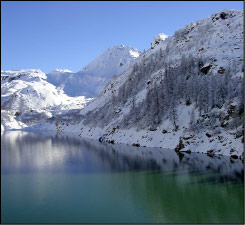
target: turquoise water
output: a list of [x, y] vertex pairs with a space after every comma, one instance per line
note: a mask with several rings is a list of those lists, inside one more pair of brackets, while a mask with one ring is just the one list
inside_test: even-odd
[[138, 148], [121, 145], [109, 145], [92, 140], [86, 140], [69, 135], [65, 136], [57, 136], [47, 133], [16, 132], [4, 132], [1, 137], [1, 223], [243, 223], [243, 165], [242, 161], [219, 156], [211, 158], [203, 154], [177, 154], [173, 151], [154, 148]]

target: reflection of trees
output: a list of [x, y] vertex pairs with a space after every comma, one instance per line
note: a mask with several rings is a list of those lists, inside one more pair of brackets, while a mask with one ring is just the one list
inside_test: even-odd
[[220, 177], [224, 177], [219, 180], [243, 180], [243, 165], [241, 160], [231, 160], [227, 157], [210, 157], [204, 154], [192, 153], [193, 154], [182, 153], [176, 154], [176, 152], [169, 150], [164, 150], [157, 148], [145, 148], [141, 147], [137, 148], [132, 146], [122, 145], [112, 145], [89, 139], [84, 139], [74, 136], [74, 134], [59, 136], [46, 132], [19, 132], [7, 132], [2, 135], [2, 146], [8, 146], [7, 149], [3, 148], [2, 153], [2, 167], [13, 167], [20, 168], [29, 167], [46, 166], [59, 168], [63, 171], [68, 164], [72, 167], [77, 167], [78, 171], [83, 172], [86, 166], [86, 172], [90, 166], [91, 171], [104, 172], [109, 171], [113, 172], [124, 171], [171, 171], [171, 174], [190, 173], [216, 172]]

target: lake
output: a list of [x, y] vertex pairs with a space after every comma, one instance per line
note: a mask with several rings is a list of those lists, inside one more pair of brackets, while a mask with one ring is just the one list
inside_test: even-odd
[[205, 154], [191, 153], [177, 153], [172, 150], [153, 148], [134, 147], [125, 145], [112, 145], [92, 140], [79, 138], [74, 134], [67, 134], [58, 136], [49, 132], [30, 132], [13, 131], [1, 133], [1, 223], [243, 223], [243, 202], [244, 196], [243, 185], [244, 169], [242, 160], [223, 156], [210, 157]]

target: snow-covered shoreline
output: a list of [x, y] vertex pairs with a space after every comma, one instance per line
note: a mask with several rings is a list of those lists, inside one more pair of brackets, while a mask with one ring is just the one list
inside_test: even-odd
[[184, 147], [178, 151], [180, 151], [203, 153], [210, 155], [222, 155], [243, 158], [243, 144], [241, 138], [237, 139], [234, 138], [234, 135], [227, 133], [210, 138], [205, 134], [208, 132], [203, 132], [197, 136], [189, 133], [185, 135], [183, 131], [171, 132], [163, 134], [162, 130], [152, 131], [146, 130], [142, 130], [138, 131], [133, 129], [129, 130], [112, 129], [106, 132], [102, 129], [98, 128], [82, 127], [81, 131], [76, 131], [76, 126], [71, 126], [68, 130], [64, 127], [59, 129], [60, 132], [73, 132], [77, 135], [81, 137], [94, 139], [111, 143], [121, 143], [129, 145], [144, 147], [157, 147], [170, 149], [177, 150], [181, 138]]
[[[165, 149], [171, 149], [174, 151], [204, 153], [210, 155], [223, 155], [244, 159], [242, 137], [243, 136], [236, 138], [236, 132], [229, 131], [215, 135], [211, 135], [211, 131], [205, 130], [197, 134], [189, 131], [183, 127], [176, 131], [170, 125], [168, 129], [163, 129], [167, 127], [163, 125], [155, 130], [120, 129], [117, 127], [107, 127], [103, 129], [98, 127], [93, 127], [85, 126], [81, 123], [73, 124], [68, 124], [65, 122], [51, 123], [44, 121], [39, 124], [28, 126], [21, 124], [24, 126], [16, 126], [16, 123], [13, 121], [6, 126], [6, 124], [1, 124], [1, 131], [21, 130], [24, 131], [54, 131], [58, 135], [66, 133], [73, 133], [76, 137], [87, 138], [109, 143], [114, 144], [114, 143], [130, 145], [138, 147], [148, 147], [152, 148], [157, 147]], [[180, 147], [180, 139], [182, 145]]]

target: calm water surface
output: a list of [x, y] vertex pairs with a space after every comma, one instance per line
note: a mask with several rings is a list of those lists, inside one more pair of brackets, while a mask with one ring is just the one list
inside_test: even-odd
[[220, 156], [211, 158], [204, 154], [189, 154], [185, 153], [177, 154], [173, 151], [156, 148], [139, 148], [122, 145], [109, 145], [92, 140], [87, 140], [71, 135], [57, 136], [46, 132], [40, 133], [12, 131], [1, 134], [1, 223], [243, 223], [243, 161]]

